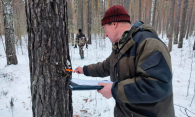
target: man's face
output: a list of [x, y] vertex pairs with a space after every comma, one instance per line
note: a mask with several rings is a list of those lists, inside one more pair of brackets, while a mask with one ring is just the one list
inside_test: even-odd
[[109, 38], [111, 42], [112, 43], [116, 43], [117, 42], [116, 37], [116, 27], [114, 23], [110, 23], [112, 24], [107, 24], [103, 25], [103, 27], [105, 30], [105, 36]]

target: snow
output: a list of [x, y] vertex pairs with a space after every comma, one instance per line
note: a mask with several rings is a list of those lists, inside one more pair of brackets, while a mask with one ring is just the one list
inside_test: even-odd
[[[25, 42], [23, 48], [23, 55], [20, 49], [16, 49], [17, 51], [18, 65], [7, 65], [6, 57], [5, 53], [1, 39], [0, 40], [0, 117], [12, 117], [12, 111], [14, 117], [20, 117], [24, 116], [28, 117], [32, 117], [32, 109], [30, 85], [30, 79], [29, 64], [28, 51]], [[174, 100], [175, 112], [177, 117], [186, 117], [188, 116], [195, 117], [195, 98], [192, 103], [192, 101], [195, 91], [195, 51], [192, 51], [194, 41], [194, 37], [190, 37], [188, 40], [184, 39], [183, 49], [178, 49], [177, 45], [173, 45], [173, 50], [171, 53], [172, 62], [173, 78], [173, 86]], [[96, 91], [73, 91], [72, 94], [73, 105], [73, 109], [74, 115], [78, 115], [81, 117], [89, 117], [113, 117], [113, 113], [114, 109], [115, 101], [113, 98], [109, 99], [104, 98], [103, 96]], [[72, 63], [72, 68], [74, 69], [78, 66], [82, 66], [103, 61], [110, 55], [112, 46], [112, 45], [107, 37], [105, 40], [99, 40], [100, 37], [96, 36], [97, 41], [93, 35], [92, 38], [92, 45], [88, 45], [88, 49], [84, 48], [84, 52], [85, 58], [81, 61], [79, 54], [79, 48], [73, 48], [70, 44], [70, 54], [71, 62], [67, 60], [68, 64]], [[87, 77], [83, 75], [79, 75], [74, 72], [71, 77], [88, 80], [109, 80], [109, 77], [103, 78], [95, 78]], [[13, 110], [10, 105], [11, 98], [13, 98], [13, 103], [14, 105]], [[164, 37], [163, 41], [168, 45], [168, 40]], [[188, 85], [190, 82], [188, 95], [187, 97]]]

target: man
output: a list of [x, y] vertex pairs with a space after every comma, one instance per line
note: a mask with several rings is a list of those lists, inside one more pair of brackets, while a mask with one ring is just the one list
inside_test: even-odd
[[172, 81], [172, 75], [171, 60], [169, 52], [165, 44], [158, 37], [156, 32], [153, 28], [148, 25], [146, 25], [142, 22], [136, 22], [131, 28], [130, 21], [130, 17], [124, 8], [120, 5], [115, 5], [108, 9], [105, 14], [102, 20], [101, 19], [101, 24], [106, 32], [106, 37], [108, 37], [113, 45], [113, 50], [110, 56], [105, 60], [96, 64], [92, 64], [87, 66], [82, 67], [78, 67], [73, 71], [79, 74], [83, 74], [87, 76], [97, 77], [101, 77], [110, 76], [112, 83], [100, 83], [98, 84], [105, 87], [97, 92], [101, 93], [104, 97], [109, 98], [113, 97], [116, 101], [114, 112], [114, 117], [175, 117], [173, 102]]
[[86, 49], [87, 47], [86, 38], [84, 32], [83, 34], [81, 29], [77, 30], [79, 31], [76, 36], [76, 40], [75, 47], [73, 48], [77, 48], [77, 43], [79, 47], [79, 52], [81, 59], [84, 59], [84, 54], [83, 47], [85, 44], [86, 42]]

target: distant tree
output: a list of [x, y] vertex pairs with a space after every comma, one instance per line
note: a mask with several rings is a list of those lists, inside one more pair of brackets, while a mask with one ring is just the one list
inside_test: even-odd
[[[101, 19], [102, 19], [104, 15], [106, 10], [105, 1], [102, 1], [102, 5], [103, 9], [102, 7]], [[101, 30], [102, 34], [103, 39], [105, 39], [105, 31], [101, 25], [101, 27], [102, 32]]]
[[66, 0], [52, 1], [54, 0], [26, 0], [25, 4], [26, 6], [27, 25], [28, 37], [28, 46], [29, 58], [30, 74], [32, 105], [32, 111], [33, 117], [73, 117], [72, 102], [72, 93], [69, 87], [69, 78], [71, 78], [71, 73], [67, 72], [66, 73], [66, 69], [71, 69], [71, 63], [69, 53], [68, 38], [68, 34], [67, 32], [68, 28], [67, 21], [68, 23], [67, 12], [67, 5]]
[[158, 33], [158, 25], [160, 20], [159, 17], [160, 10], [157, 9], [159, 9], [159, 5], [160, 1], [157, 1], [156, 6], [156, 13], [155, 20], [154, 29], [156, 29]]
[[166, 10], [165, 22], [166, 22], [165, 24], [166, 28], [165, 26], [166, 35], [168, 32], [168, 28], [170, 23], [169, 18], [171, 6], [171, 1], [166, 1], [166, 7], [167, 5], [165, 12]]
[[113, 0], [109, 0], [109, 9], [113, 4]]
[[150, 1], [146, 0], [148, 1], [147, 8], [148, 8], [147, 11], [147, 18], [146, 22], [147, 24], [151, 24], [151, 19], [152, 9], [151, 11], [152, 4], [152, 0], [148, 0]]
[[4, 36], [4, 28], [3, 25], [4, 27], [3, 22], [3, 16], [2, 12], [1, 8], [2, 10], [2, 5], [1, 0], [0, 1], [0, 36], [1, 38], [3, 34]]
[[141, 16], [142, 14], [141, 10], [142, 6], [142, 0], [139, 0], [139, 19], [137, 20], [141, 21], [142, 20]]
[[77, 14], [78, 12], [77, 17], [77, 30], [80, 29], [84, 30], [83, 29], [83, 23], [84, 25], [83, 20], [83, 0], [78, 0], [77, 8], [78, 10]]
[[13, 4], [13, 15], [14, 27], [16, 47], [17, 49], [19, 48], [18, 45], [20, 45], [21, 51], [23, 55], [23, 47], [24, 37], [22, 41], [22, 36], [26, 35], [27, 34], [26, 29], [26, 23], [25, 8], [24, 1], [22, 0], [12, 0]]
[[68, 6], [67, 5], [68, 9], [67, 7], [68, 11], [68, 26], [70, 41], [72, 42], [72, 46], [74, 46], [74, 31], [73, 18], [73, 7], [72, 0], [67, 0]]
[[155, 20], [156, 10], [157, 0], [154, 0], [153, 8], [153, 12], [152, 16], [153, 14], [152, 22], [152, 26], [153, 28], [155, 24]]
[[145, 0], [144, 1], [144, 9], [145, 7], [144, 12], [144, 17], [143, 20], [145, 24], [147, 21], [147, 8], [148, 10], [147, 6], [149, 2]]
[[164, 0], [161, 0], [160, 7], [161, 10], [160, 11], [159, 19], [160, 19], [158, 32], [160, 33], [158, 34], [161, 34], [163, 29], [163, 25], [164, 13]]
[[135, 12], [134, 14], [135, 10], [134, 11], [135, 7], [135, 2], [136, 1], [132, 0], [130, 4], [131, 5], [130, 10], [131, 8], [130, 19], [131, 23], [133, 24], [135, 21]]
[[13, 11], [12, 4], [11, 0], [0, 0], [2, 1], [3, 15], [4, 19], [4, 23], [5, 39], [6, 51], [7, 65], [16, 64], [18, 64], [15, 48], [15, 38], [14, 33], [13, 18]]
[[181, 3], [181, 0], [177, 0], [177, 8], [176, 19], [174, 29], [174, 44], [177, 44], [178, 42], [179, 29], [180, 19]]
[[194, 0], [193, 0], [190, 2], [192, 3], [188, 5], [190, 5], [188, 19], [187, 23], [188, 27], [187, 25], [187, 30], [186, 39], [188, 39], [190, 29], [192, 22], [191, 24], [191, 19], [193, 14], [192, 10], [193, 11]]
[[189, 0], [183, 0], [183, 7], [182, 18], [181, 22], [180, 35], [179, 41], [178, 48], [182, 48], [183, 43], [183, 39], [185, 36], [185, 28], [184, 30], [185, 26], [185, 22], [186, 16], [187, 11], [188, 3]]
[[[127, 12], [129, 11], [129, 5], [130, 7], [129, 3], [130, 5], [130, 0], [123, 0], [123, 4], [124, 8], [128, 11]], [[131, 14], [130, 13], [130, 15], [131, 15]]]
[[175, 4], [175, 0], [172, 0], [171, 2], [171, 6], [170, 10], [169, 19], [168, 31], [167, 34], [168, 32], [167, 37], [169, 39], [168, 48], [169, 52], [172, 51], [172, 39], [173, 31], [173, 27], [174, 21], [173, 23], [174, 17], [174, 12]]
[[88, 0], [88, 25], [87, 23], [88, 31], [88, 44], [91, 44], [91, 26], [92, 22], [90, 21], [92, 20], [91, 17], [92, 12], [92, 8], [91, 4], [92, 6], [92, 1], [90, 0]]
[[[189, 34], [191, 36], [193, 33], [193, 32], [195, 29], [194, 30], [195, 27], [194, 23], [195, 25], [195, 20], [191, 20], [191, 26]], [[193, 10], [193, 14], [192, 19], [194, 19], [195, 17], [195, 3], [194, 1]], [[195, 33], [194, 33], [194, 34], [195, 34]]]

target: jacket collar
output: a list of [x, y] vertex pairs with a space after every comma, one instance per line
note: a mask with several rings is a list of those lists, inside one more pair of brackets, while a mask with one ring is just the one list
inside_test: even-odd
[[119, 41], [120, 42], [118, 42], [114, 44], [113, 43], [112, 49], [115, 50], [120, 50], [133, 36], [139, 29], [140, 26], [144, 24], [143, 22], [139, 21], [137, 21], [130, 29], [125, 31]]

